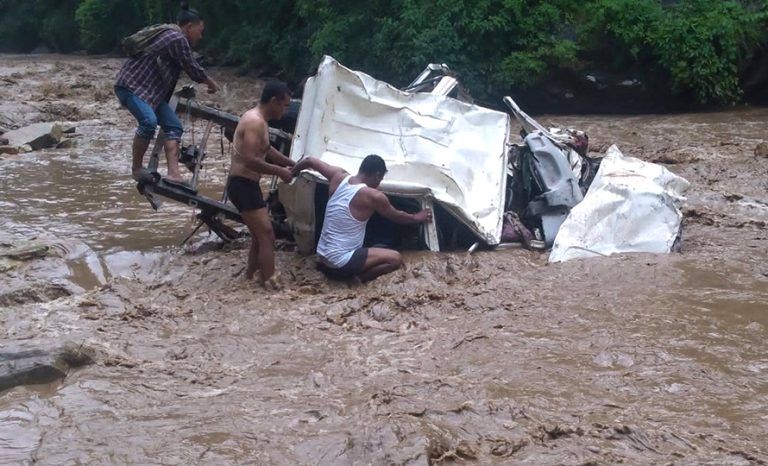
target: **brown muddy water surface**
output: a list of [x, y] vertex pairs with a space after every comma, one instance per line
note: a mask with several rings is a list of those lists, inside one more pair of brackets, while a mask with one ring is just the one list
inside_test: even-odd
[[[684, 209], [683, 253], [668, 255], [639, 254], [546, 265], [546, 256], [524, 250], [406, 255], [407, 267], [362, 287], [326, 281], [314, 268], [312, 260], [287, 251], [278, 253], [278, 265], [287, 279], [287, 290], [268, 293], [242, 280], [247, 242], [219, 249], [214, 238], [201, 234], [186, 249], [178, 246], [192, 224], [190, 209], [168, 202], [155, 214], [127, 177], [133, 121], [111, 95], [111, 82], [121, 60], [47, 56], [0, 56], [0, 125], [13, 127], [38, 121], [77, 121], [78, 147], [0, 157], [0, 241], [47, 237], [61, 246], [61, 256], [30, 261], [0, 274], [0, 320], [5, 331], [3, 345], [39, 345], [73, 340], [96, 351], [95, 364], [72, 371], [58, 384], [10, 389], [0, 394], [0, 464], [570, 464], [766, 464], [768, 460], [768, 195], [768, 159], [753, 156], [753, 148], [767, 136], [768, 109], [745, 109], [697, 115], [540, 117], [542, 123], [583, 129], [590, 134], [593, 151], [600, 152], [615, 142], [625, 154], [663, 163], [692, 183]], [[237, 113], [246, 109], [258, 90], [257, 83], [216, 70], [214, 77], [228, 85], [223, 95], [199, 99]], [[219, 193], [227, 169], [214, 137], [205, 192]]]

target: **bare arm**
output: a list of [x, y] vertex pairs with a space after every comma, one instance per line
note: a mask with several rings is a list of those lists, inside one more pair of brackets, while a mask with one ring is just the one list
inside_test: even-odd
[[371, 202], [375, 211], [384, 217], [398, 224], [406, 224], [423, 223], [432, 220], [432, 212], [428, 209], [423, 210], [415, 214], [411, 214], [394, 208], [385, 194], [375, 190], [371, 195]]
[[295, 162], [270, 145], [270, 147], [267, 152], [267, 158], [270, 162], [283, 167], [292, 167], [296, 165], [296, 162]]
[[314, 157], [303, 157], [292, 169], [292, 171], [295, 175], [306, 169], [310, 169], [318, 172], [329, 181], [329, 184], [333, 184], [333, 179], [340, 179], [348, 175], [346, 171], [339, 167], [328, 164]]
[[[293, 176], [290, 171], [285, 168], [278, 165], [267, 162], [266, 158], [257, 157], [257, 154], [266, 146], [270, 148], [269, 142], [266, 136], [266, 123], [263, 121], [253, 121], [248, 123], [243, 129], [241, 144], [239, 151], [245, 166], [250, 169], [266, 175], [277, 175], [286, 182], [290, 182]], [[269, 150], [267, 150], [267, 155], [269, 154]]]
[[206, 73], [202, 66], [197, 62], [193, 56], [192, 50], [187, 39], [180, 36], [168, 45], [168, 53], [172, 59], [176, 61], [181, 68], [195, 81], [201, 83], [205, 83], [210, 86], [213, 81]]

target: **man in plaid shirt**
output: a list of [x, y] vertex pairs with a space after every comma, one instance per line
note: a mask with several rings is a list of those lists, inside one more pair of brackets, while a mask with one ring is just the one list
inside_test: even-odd
[[178, 17], [178, 25], [163, 25], [147, 28], [134, 35], [141, 37], [147, 44], [133, 56], [123, 64], [115, 83], [115, 92], [122, 106], [126, 107], [137, 120], [138, 126], [133, 140], [132, 151], [132, 177], [138, 180], [143, 173], [143, 158], [159, 124], [166, 137], [164, 145], [168, 166], [166, 179], [173, 181], [182, 181], [179, 169], [179, 149], [183, 126], [168, 102], [174, 90], [181, 71], [185, 71], [194, 81], [207, 84], [209, 93], [216, 92], [218, 87], [192, 55], [192, 47], [202, 38], [204, 23], [198, 14], [185, 5]]

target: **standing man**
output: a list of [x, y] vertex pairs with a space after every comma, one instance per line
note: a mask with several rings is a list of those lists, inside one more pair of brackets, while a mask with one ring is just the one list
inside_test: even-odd
[[382, 248], [363, 248], [367, 222], [375, 212], [398, 224], [411, 224], [431, 221], [433, 213], [428, 209], [412, 214], [393, 208], [386, 195], [377, 189], [387, 171], [385, 161], [377, 155], [368, 155], [363, 160], [356, 175], [352, 176], [341, 168], [333, 166], [312, 157], [301, 159], [292, 170], [295, 175], [305, 169], [312, 169], [322, 174], [329, 182], [329, 200], [327, 205], [323, 227], [317, 248], [317, 253], [323, 264], [333, 270], [335, 275], [346, 278], [357, 276], [363, 283], [372, 280], [379, 276], [395, 271], [403, 265], [401, 256], [398, 251]]
[[265, 287], [275, 289], [279, 287], [275, 270], [274, 243], [275, 237], [259, 182], [262, 175], [277, 175], [283, 182], [290, 183], [293, 177], [292, 173], [287, 167], [293, 167], [295, 163], [270, 145], [267, 121], [281, 118], [290, 102], [291, 94], [286, 84], [278, 81], [268, 81], [265, 85], [258, 105], [244, 113], [241, 117], [234, 133], [230, 172], [227, 188], [229, 198], [238, 210], [252, 237], [246, 271], [246, 278], [251, 280], [258, 268], [260, 281]]
[[218, 87], [192, 55], [192, 49], [202, 37], [205, 23], [196, 11], [189, 9], [187, 2], [182, 2], [182, 9], [177, 18], [178, 25], [168, 24], [149, 26], [124, 40], [124, 47], [131, 52], [131, 57], [123, 65], [117, 76], [115, 84], [115, 92], [122, 106], [128, 109], [139, 123], [132, 143], [132, 177], [139, 181], [143, 171], [143, 158], [159, 124], [165, 135], [164, 148], [168, 165], [166, 180], [181, 182], [179, 167], [179, 148], [183, 127], [175, 113], [168, 104], [182, 69], [195, 81], [207, 84], [209, 93], [215, 93]]

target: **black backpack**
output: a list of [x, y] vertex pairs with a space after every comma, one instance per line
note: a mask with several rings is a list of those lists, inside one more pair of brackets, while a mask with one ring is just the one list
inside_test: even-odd
[[166, 31], [171, 30], [181, 31], [178, 25], [172, 24], [156, 24], [144, 28], [133, 34], [122, 39], [121, 44], [123, 50], [128, 57], [133, 58], [140, 55], [155, 39], [158, 35]]

